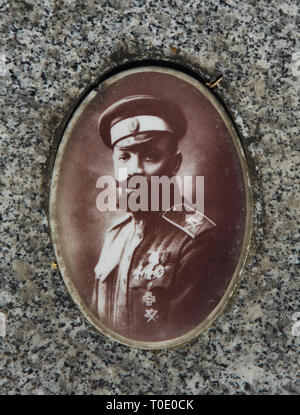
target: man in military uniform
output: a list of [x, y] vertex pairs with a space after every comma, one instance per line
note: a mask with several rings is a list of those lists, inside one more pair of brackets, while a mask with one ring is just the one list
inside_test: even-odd
[[[214, 275], [214, 251], [218, 243], [215, 224], [204, 215], [185, 205], [181, 206], [176, 205], [165, 211], [149, 211], [127, 212], [124, 217], [108, 229], [99, 260], [95, 268], [95, 286], [93, 299], [96, 312], [102, 322], [115, 332], [129, 338], [142, 341], [161, 341], [177, 337], [191, 330], [201, 323], [215, 304], [208, 304], [215, 286]], [[182, 156], [178, 149], [178, 141], [184, 137], [186, 130], [186, 121], [182, 113], [173, 103], [147, 95], [138, 95], [125, 98], [106, 109], [99, 119], [99, 131], [104, 143], [112, 149], [115, 179], [120, 192], [122, 179], [119, 175], [120, 169], [127, 169], [127, 179], [139, 175], [144, 176], [149, 183], [152, 176], [175, 176], [179, 169], [182, 161]], [[126, 188], [127, 197], [135, 190]]]

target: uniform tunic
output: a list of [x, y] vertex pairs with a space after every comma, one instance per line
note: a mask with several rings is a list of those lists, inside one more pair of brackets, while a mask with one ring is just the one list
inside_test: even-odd
[[[216, 296], [212, 295], [215, 289], [215, 251], [220, 243], [215, 224], [204, 216], [197, 212], [178, 211], [174, 208], [163, 214], [151, 214], [151, 219], [144, 222], [136, 220], [130, 213], [108, 230], [99, 260], [95, 270], [96, 277], [94, 295], [95, 310], [100, 320], [112, 330], [128, 338], [144, 341], [160, 341], [177, 337], [196, 327], [216, 305]], [[220, 293], [219, 298], [224, 292]]]

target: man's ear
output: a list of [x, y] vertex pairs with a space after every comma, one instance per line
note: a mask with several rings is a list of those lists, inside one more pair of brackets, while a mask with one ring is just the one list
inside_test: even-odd
[[180, 168], [182, 163], [182, 154], [181, 152], [177, 152], [174, 158], [175, 161], [174, 166], [172, 171], [172, 175], [175, 176]]

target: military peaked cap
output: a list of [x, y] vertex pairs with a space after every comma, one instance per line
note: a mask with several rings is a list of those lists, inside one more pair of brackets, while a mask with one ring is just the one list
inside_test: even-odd
[[178, 107], [172, 102], [149, 95], [136, 95], [127, 97], [118, 101], [106, 109], [99, 118], [99, 132], [102, 139], [106, 145], [112, 148], [117, 144], [123, 147], [135, 145], [149, 140], [156, 137], [158, 133], [170, 133], [175, 140], [179, 140], [185, 135], [187, 127], [185, 117]]

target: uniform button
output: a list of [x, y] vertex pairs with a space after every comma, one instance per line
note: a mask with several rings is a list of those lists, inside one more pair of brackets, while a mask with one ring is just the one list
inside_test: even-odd
[[153, 287], [154, 283], [151, 281], [150, 281], [147, 286], [147, 289], [151, 289]]

